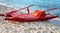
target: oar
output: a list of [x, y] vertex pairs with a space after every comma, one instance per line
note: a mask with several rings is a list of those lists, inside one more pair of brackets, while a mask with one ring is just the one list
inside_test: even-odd
[[23, 8], [18, 9], [17, 11], [22, 10], [28, 8], [32, 6], [34, 6], [34, 4], [32, 4], [28, 6]]
[[46, 12], [51, 10], [55, 10], [59, 8], [50, 8], [47, 10], [43, 10]]
[[31, 13], [29, 11], [29, 7], [33, 6], [35, 4], [32, 4], [26, 7], [22, 8], [21, 8], [17, 10], [13, 10], [6, 13], [8, 14], [15, 13], [20, 10], [22, 10], [26, 8], [28, 13]]
[[[21, 8], [17, 10], [13, 10], [9, 12], [5, 13], [8, 14], [14, 13], [20, 10], [22, 10], [26, 8], [28, 8], [32, 6], [34, 6], [34, 4], [32, 4], [26, 7], [22, 8]], [[4, 14], [0, 14], [0, 16], [7, 16]], [[29, 13], [29, 10], [28, 11]]]
[[[49, 8], [48, 10], [44, 10], [44, 12], [49, 12], [47, 11], [53, 10], [60, 9], [60, 8]], [[58, 14], [57, 17], [59, 17]], [[49, 14], [50, 16], [50, 13]], [[51, 14], [51, 16], [52, 16], [52, 15]]]

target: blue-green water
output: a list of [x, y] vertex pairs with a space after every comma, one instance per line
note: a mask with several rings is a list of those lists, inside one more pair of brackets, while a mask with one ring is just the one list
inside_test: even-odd
[[[35, 6], [31, 7], [31, 10], [40, 9], [41, 10], [45, 10], [46, 9], [55, 7], [60, 8], [60, 0], [0, 0], [0, 3], [4, 3], [5, 4], [10, 5], [17, 8], [22, 8], [27, 6], [31, 4], [35, 4]], [[60, 13], [60, 9], [56, 9], [58, 10], [54, 10], [49, 13], [54, 14], [59, 15]]]
[[16, 7], [21, 7], [22, 4], [23, 8], [25, 6], [27, 6], [31, 4], [39, 5], [43, 4], [42, 8], [43, 7], [47, 7], [45, 8], [54, 7], [59, 7], [60, 5], [60, 0], [37, 0], [39, 1], [35, 0], [0, 0], [1, 3], [4, 3], [12, 5]]

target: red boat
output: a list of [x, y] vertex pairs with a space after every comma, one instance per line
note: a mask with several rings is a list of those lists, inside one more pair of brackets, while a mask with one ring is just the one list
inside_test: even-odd
[[[7, 17], [3, 19], [7, 20], [16, 21], [25, 22], [29, 22], [33, 21], [31, 22], [36, 21], [46, 21], [57, 17], [59, 16], [55, 16], [48, 14], [46, 14], [46, 12], [51, 10], [58, 9], [56, 8], [50, 8], [47, 10], [42, 11], [40, 10], [35, 10], [35, 12], [31, 13], [29, 11], [29, 7], [34, 6], [32, 5], [29, 6], [18, 10], [14, 10], [10, 12], [8, 12], [4, 14], [0, 14], [0, 16], [4, 16]], [[16, 14], [16, 12], [20, 10], [24, 9], [27, 8], [27, 12], [29, 13], [26, 14]]]

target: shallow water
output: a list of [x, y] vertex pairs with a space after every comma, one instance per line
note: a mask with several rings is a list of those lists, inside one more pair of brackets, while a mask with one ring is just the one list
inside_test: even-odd
[[59, 26], [60, 26], [60, 18], [57, 18], [50, 20], [49, 23]]

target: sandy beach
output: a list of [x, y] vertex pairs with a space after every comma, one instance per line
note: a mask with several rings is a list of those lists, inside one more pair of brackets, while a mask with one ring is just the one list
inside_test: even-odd
[[[38, 21], [38, 22], [25, 22], [23, 23], [23, 22], [16, 22], [16, 21], [6, 21], [6, 20], [3, 20], [4, 17], [0, 17], [0, 33], [60, 33], [60, 24], [59, 23], [60, 23], [60, 18], [56, 18], [49, 21], [44, 21], [44, 22]], [[4, 13], [11, 10], [13, 10], [13, 8], [5, 7], [5, 6], [0, 5], [0, 13]], [[55, 24], [51, 22], [55, 22]], [[55, 22], [55, 21], [58, 21], [58, 22]], [[57, 24], [56, 24], [57, 23]], [[59, 24], [59, 25], [58, 24]]]

